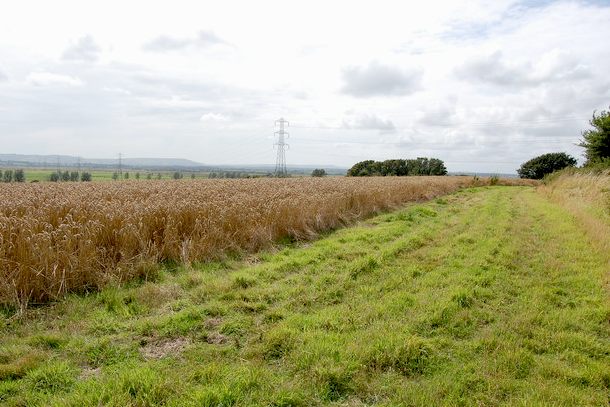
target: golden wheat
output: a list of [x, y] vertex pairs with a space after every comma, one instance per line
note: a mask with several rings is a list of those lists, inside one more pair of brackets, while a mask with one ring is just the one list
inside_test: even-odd
[[321, 231], [331, 229], [376, 212], [397, 206], [409, 201], [423, 200], [451, 192], [461, 187], [489, 183], [487, 179], [474, 179], [470, 177], [393, 177], [388, 178], [264, 179], [235, 180], [141, 181], [106, 183], [48, 183], [17, 185], [0, 185], [0, 303], [10, 303], [23, 307], [29, 302], [42, 302], [59, 298], [67, 293], [96, 289], [112, 281], [119, 282], [147, 274], [150, 265], [167, 260], [185, 263], [215, 259], [232, 252], [256, 251], [283, 237], [306, 239]]

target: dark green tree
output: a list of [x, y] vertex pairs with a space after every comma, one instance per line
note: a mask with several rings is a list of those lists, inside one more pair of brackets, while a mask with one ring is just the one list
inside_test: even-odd
[[575, 166], [577, 162], [575, 158], [565, 153], [562, 152], [558, 153], [549, 153], [538, 156], [529, 160], [521, 165], [517, 172], [521, 178], [536, 179], [541, 179], [546, 175], [558, 170], [571, 166]]
[[373, 160], [364, 160], [366, 161], [359, 162], [355, 164], [348, 170], [347, 175], [350, 176], [370, 176], [375, 175], [378, 169], [377, 163]]
[[5, 170], [3, 175], [2, 180], [3, 182], [8, 183], [12, 182], [13, 178], [13, 170]]
[[415, 159], [396, 159], [386, 160], [382, 162], [377, 162], [372, 160], [368, 160], [357, 163], [348, 170], [347, 176], [389, 176], [422, 175], [446, 175], [447, 171], [443, 161], [439, 159], [432, 158], [419, 157]]
[[79, 173], [77, 171], [74, 171], [70, 172], [70, 181], [74, 181], [74, 182], [79, 180]]
[[423, 172], [422, 163], [422, 159], [418, 158], [416, 159], [410, 159], [406, 160], [407, 172], [407, 174], [412, 176], [415, 175], [424, 175]]
[[583, 131], [582, 136], [583, 138], [578, 145], [585, 148], [586, 165], [593, 164], [610, 160], [610, 111], [603, 111], [596, 115], [595, 111], [589, 122], [593, 129], [590, 129]]
[[83, 172], [81, 175], [81, 181], [84, 182], [88, 182], [92, 181], [92, 177], [91, 173], [87, 172]]
[[60, 173], [58, 172], [54, 172], [50, 174], [49, 179], [52, 182], [58, 182], [60, 179]]
[[14, 171], [14, 181], [22, 183], [26, 181], [26, 179], [25, 174], [23, 169], [18, 169]]
[[401, 159], [389, 159], [391, 160], [386, 160], [381, 163], [378, 167], [380, 171], [382, 176], [403, 176], [408, 175], [407, 160]]
[[442, 160], [434, 158], [429, 159], [429, 175], [436, 175], [438, 176], [447, 175], [447, 170]]
[[317, 168], [313, 170], [311, 174], [312, 177], [323, 177], [327, 175], [325, 170], [323, 169], [317, 169]]

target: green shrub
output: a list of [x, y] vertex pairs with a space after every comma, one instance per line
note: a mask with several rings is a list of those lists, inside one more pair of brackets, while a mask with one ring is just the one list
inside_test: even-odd
[[544, 154], [529, 160], [521, 165], [521, 166], [517, 171], [520, 177], [520, 178], [535, 179], [541, 179], [546, 175], [550, 174], [555, 171], [563, 169], [567, 167], [575, 166], [577, 163], [576, 159], [566, 153], [560, 152], [562, 153], [552, 153]]

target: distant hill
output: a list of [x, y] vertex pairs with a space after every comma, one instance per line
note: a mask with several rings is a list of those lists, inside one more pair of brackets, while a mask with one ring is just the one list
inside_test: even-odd
[[[78, 165], [80, 159], [80, 164], [84, 166], [115, 167], [118, 165], [118, 158], [110, 159], [87, 158], [65, 155], [33, 155], [11, 154], [0, 154], [0, 165], [11, 166], [17, 166], [54, 167], [58, 162], [62, 166], [74, 166]], [[155, 168], [166, 167], [170, 168], [181, 167], [195, 168], [202, 167], [206, 165], [191, 160], [179, 158], [122, 158], [122, 164], [126, 167], [140, 167]]]
[[[123, 157], [121, 166], [128, 168], [154, 170], [183, 170], [206, 171], [237, 171], [267, 173], [274, 172], [275, 164], [222, 164], [212, 165], [181, 158], [133, 158]], [[88, 158], [66, 155], [35, 155], [13, 154], [0, 154], [0, 167], [23, 167], [54, 168], [58, 163], [62, 167], [76, 167], [79, 163], [82, 167], [115, 169], [118, 165], [118, 158], [107, 159], [93, 158]], [[331, 175], [344, 175], [348, 169], [330, 165], [287, 165], [288, 171], [293, 174], [310, 174], [314, 168], [324, 168]]]

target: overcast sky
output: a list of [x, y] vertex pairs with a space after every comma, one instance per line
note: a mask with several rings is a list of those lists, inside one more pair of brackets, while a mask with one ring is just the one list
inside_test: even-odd
[[180, 1], [162, 2], [140, 1], [20, 1], [4, 2], [0, 15], [0, 149], [1, 153], [66, 154], [100, 158], [125, 157], [180, 157], [210, 164], [274, 164], [273, 122], [282, 116], [291, 122], [287, 163], [349, 166], [360, 160], [429, 156], [444, 159], [450, 171], [513, 172], [525, 160], [544, 152], [565, 151], [581, 159], [582, 150], [575, 146], [593, 111], [610, 106], [610, 1], [425, 1]]

